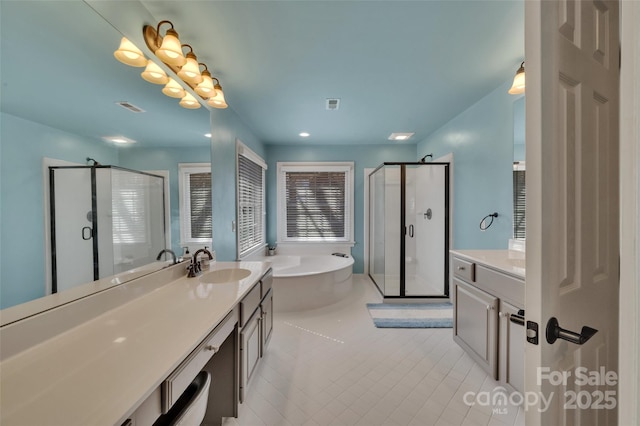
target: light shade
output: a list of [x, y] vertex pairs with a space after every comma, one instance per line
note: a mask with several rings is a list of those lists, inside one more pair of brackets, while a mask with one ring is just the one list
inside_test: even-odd
[[524, 63], [523, 61], [515, 76], [512, 86], [507, 93], [511, 94], [521, 94], [525, 92], [525, 74]]
[[185, 98], [186, 92], [182, 86], [170, 77], [168, 82], [162, 90], [164, 94], [170, 97], [179, 98]]
[[182, 107], [190, 109], [197, 109], [201, 107], [200, 103], [191, 94], [187, 92], [185, 92], [185, 96], [181, 99], [179, 103]]
[[203, 80], [194, 89], [196, 93], [204, 98], [208, 98], [216, 96], [216, 91], [214, 87], [212, 78], [210, 73], [208, 70], [204, 70], [202, 73]]
[[151, 60], [148, 60], [147, 65], [145, 69], [141, 74], [142, 78], [147, 81], [151, 83], [158, 84], [165, 84], [169, 82], [169, 78], [166, 74], [156, 63]]
[[119, 47], [114, 53], [115, 58], [121, 62], [128, 65], [136, 67], [143, 67], [148, 63], [142, 52], [130, 41], [127, 38], [123, 37]]
[[186, 62], [178, 36], [177, 32], [172, 28], [167, 30], [166, 34], [162, 40], [161, 46], [155, 52], [156, 56], [164, 62], [171, 65], [179, 66], [183, 66]]
[[216, 83], [214, 87], [216, 91], [216, 95], [208, 100], [207, 104], [215, 108], [222, 109], [227, 108], [228, 106], [225, 100], [224, 95], [222, 88], [217, 79], [215, 79]]
[[196, 56], [193, 52], [188, 52], [186, 58], [186, 62], [177, 74], [180, 78], [189, 83], [196, 84], [200, 83], [203, 79], [199, 67]]

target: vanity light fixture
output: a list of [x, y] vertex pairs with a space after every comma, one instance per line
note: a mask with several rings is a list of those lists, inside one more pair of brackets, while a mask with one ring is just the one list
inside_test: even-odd
[[198, 101], [194, 96], [187, 92], [186, 91], [184, 97], [180, 100], [179, 105], [185, 108], [192, 109], [197, 109], [201, 107], [200, 103]]
[[216, 81], [214, 87], [217, 94], [213, 97], [209, 98], [207, 104], [212, 107], [220, 109], [224, 109], [228, 107], [228, 105], [225, 100], [223, 91], [218, 79], [214, 77], [211, 79]]
[[172, 78], [168, 78], [170, 79], [162, 90], [164, 94], [170, 97], [183, 99], [185, 97], [186, 91], [183, 87]]
[[524, 60], [521, 65], [517, 71], [513, 81], [512, 87], [508, 91], [509, 94], [521, 94], [525, 92], [525, 77]]
[[210, 73], [206, 65], [202, 63], [198, 65], [203, 65], [206, 69], [201, 73], [202, 77], [202, 80], [194, 89], [196, 93], [204, 98], [208, 98], [216, 96], [216, 91], [214, 87], [212, 78]]
[[415, 133], [411, 132], [412, 133], [392, 133], [388, 138], [388, 140], [401, 141], [407, 140], [412, 137]]
[[[165, 85], [162, 91], [165, 95], [180, 99], [179, 105], [192, 109], [200, 108], [202, 100], [206, 100], [208, 106], [223, 109], [228, 107], [219, 80], [213, 77], [206, 64], [198, 62], [192, 47], [187, 44], [181, 44], [172, 22], [163, 19], [156, 27], [148, 25], [143, 26], [143, 34], [145, 42], [150, 50], [162, 63], [155, 61], [151, 59], [147, 60], [142, 52], [126, 38], [122, 38], [120, 46], [114, 55], [119, 61], [131, 66], [146, 67], [141, 74], [142, 78], [151, 83]], [[171, 25], [164, 36], [160, 36], [160, 27], [165, 24]], [[195, 92], [202, 99], [198, 98], [188, 91], [187, 86]], [[184, 57], [183, 47], [187, 47], [189, 51]], [[176, 74], [164, 71], [168, 68]], [[205, 68], [201, 71], [200, 65]], [[165, 64], [167, 68], [161, 67]]]
[[196, 55], [194, 54], [191, 46], [187, 44], [181, 46], [186, 47], [190, 49], [186, 56], [186, 62], [180, 69], [177, 74], [182, 80], [193, 85], [199, 84], [203, 79], [203, 78], [200, 72], [199, 66]]
[[158, 65], [149, 58], [147, 65], [145, 69], [141, 74], [142, 78], [147, 81], [151, 83], [158, 84], [168, 84], [169, 79], [164, 70], [161, 69], [159, 65]]
[[136, 67], [143, 67], [147, 64], [147, 60], [142, 52], [130, 41], [125, 37], [123, 37], [119, 47], [114, 53], [115, 58], [121, 62], [128, 65]]
[[[182, 45], [174, 28], [172, 23], [168, 20], [164, 20], [159, 22], [155, 30], [150, 26], [145, 26], [144, 29], [145, 39], [149, 45], [148, 35], [153, 38], [156, 49], [152, 49], [157, 57], [165, 63], [171, 65], [178, 66], [182, 66], [186, 64], [187, 60], [184, 55], [182, 49]], [[160, 37], [160, 27], [166, 23], [171, 25], [171, 29], [168, 29], [164, 37]]]

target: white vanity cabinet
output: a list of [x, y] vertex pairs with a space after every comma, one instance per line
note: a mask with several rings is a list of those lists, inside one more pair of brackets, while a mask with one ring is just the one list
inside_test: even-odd
[[239, 398], [240, 402], [244, 402], [248, 386], [261, 358], [265, 352], [273, 330], [273, 314], [272, 272], [270, 269], [240, 303], [240, 381]]
[[506, 250], [477, 250], [473, 251], [451, 251], [453, 265], [451, 280], [453, 290], [452, 295], [454, 306], [453, 338], [467, 353], [495, 379], [500, 381], [513, 390], [523, 391], [524, 373], [524, 348], [525, 342], [524, 311], [524, 259], [515, 258]]

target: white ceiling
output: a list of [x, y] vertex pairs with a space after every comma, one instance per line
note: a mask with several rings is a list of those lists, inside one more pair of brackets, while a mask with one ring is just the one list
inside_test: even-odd
[[[149, 1], [141, 1], [156, 21], [167, 19], [173, 22], [182, 42], [192, 45], [199, 61], [207, 64], [222, 84], [228, 103], [262, 142], [269, 144], [384, 144], [391, 132], [416, 132], [408, 143], [416, 143], [497, 87], [512, 78], [524, 56], [523, 1], [269, 1]], [[200, 139], [208, 126], [207, 110], [185, 110], [160, 93], [160, 87], [144, 82], [138, 75], [141, 69], [126, 67], [112, 58], [120, 37], [116, 31], [84, 3], [55, 1], [41, 2], [2, 2], [1, 7], [2, 31], [2, 110], [82, 134], [103, 135], [98, 132], [120, 132], [131, 138], [171, 146], [207, 143]], [[144, 114], [132, 114], [112, 105], [118, 100], [127, 100], [149, 111]], [[325, 111], [325, 98], [341, 98], [339, 111]], [[306, 141], [297, 135], [303, 130], [312, 134]], [[51, 52], [65, 50], [64, 57]], [[63, 84], [50, 92], [56, 81]]]

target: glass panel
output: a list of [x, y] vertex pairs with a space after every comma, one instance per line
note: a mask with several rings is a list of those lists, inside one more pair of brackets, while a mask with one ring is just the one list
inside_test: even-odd
[[385, 168], [382, 167], [369, 176], [369, 186], [370, 190], [369, 199], [369, 213], [370, 217], [369, 222], [369, 275], [384, 295], [385, 281], [385, 206], [385, 199], [384, 184]]
[[406, 173], [405, 218], [407, 231], [405, 237], [405, 296], [437, 296], [445, 294], [446, 230], [446, 199], [445, 195], [446, 183], [445, 177], [446, 165], [406, 165]]
[[385, 296], [400, 296], [400, 265], [401, 225], [401, 211], [400, 207], [401, 203], [401, 166], [385, 166], [385, 181], [384, 186], [385, 198], [384, 202], [385, 218], [384, 236], [385, 240]]

